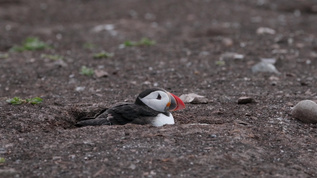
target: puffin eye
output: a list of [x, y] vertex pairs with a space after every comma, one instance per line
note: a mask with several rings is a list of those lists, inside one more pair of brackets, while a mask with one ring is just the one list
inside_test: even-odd
[[161, 95], [159, 93], [156, 99], [161, 100]]

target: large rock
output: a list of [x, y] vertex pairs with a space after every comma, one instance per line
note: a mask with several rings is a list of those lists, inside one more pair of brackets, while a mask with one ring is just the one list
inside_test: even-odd
[[304, 100], [302, 101], [301, 101], [297, 104], [296, 104], [291, 113], [293, 117], [306, 123], [317, 123], [317, 105], [314, 101], [308, 100]]

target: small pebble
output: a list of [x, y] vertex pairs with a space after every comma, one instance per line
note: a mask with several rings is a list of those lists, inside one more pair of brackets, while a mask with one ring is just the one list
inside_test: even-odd
[[256, 32], [258, 35], [264, 34], [268, 34], [273, 35], [277, 32], [275, 30], [267, 27], [259, 27]]
[[233, 44], [233, 40], [230, 38], [223, 38], [222, 40], [222, 44], [228, 47], [232, 46]]
[[136, 165], [135, 164], [131, 164], [129, 167], [130, 169], [135, 170], [136, 169]]
[[112, 24], [103, 24], [95, 26], [92, 30], [93, 32], [98, 33], [104, 30], [109, 31], [114, 30], [114, 25]]
[[242, 54], [240, 54], [232, 52], [225, 52], [227, 53], [223, 53], [220, 57], [220, 60], [229, 60], [233, 59], [236, 60], [240, 60], [244, 59], [244, 55]]
[[277, 84], [277, 82], [276, 81], [272, 81], [271, 84], [272, 86], [276, 86]]
[[280, 74], [280, 73], [273, 64], [268, 62], [263, 62], [263, 61], [258, 63], [252, 67], [252, 72], [255, 73], [263, 72], [270, 73]]
[[85, 87], [81, 86], [77, 87], [76, 87], [75, 91], [80, 92], [80, 91], [84, 91], [85, 89]]
[[270, 76], [269, 79], [269, 80], [274, 81], [279, 81], [279, 78], [274, 76]]
[[58, 60], [53, 63], [55, 66], [62, 67], [67, 67], [68, 66], [67, 63], [62, 60]]
[[94, 72], [97, 78], [106, 77], [108, 77], [109, 74], [107, 74], [109, 73], [103, 70], [95, 70]]
[[316, 124], [317, 122], [317, 105], [314, 101], [310, 100], [303, 100], [296, 104], [291, 113], [293, 117], [299, 120], [300, 120], [305, 123], [311, 123]]
[[145, 85], [151, 85], [151, 82], [150, 81], [146, 81], [141, 84]]
[[311, 52], [310, 57], [313, 58], [317, 58], [317, 52]]
[[253, 98], [245, 96], [241, 97], [238, 99], [238, 104], [244, 104], [251, 103], [255, 101]]

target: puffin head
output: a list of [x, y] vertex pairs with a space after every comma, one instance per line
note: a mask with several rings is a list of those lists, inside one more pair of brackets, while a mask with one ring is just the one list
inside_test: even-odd
[[135, 104], [141, 105], [145, 105], [151, 108], [156, 111], [163, 112], [174, 111], [182, 109], [186, 108], [185, 107], [185, 105], [181, 99], [175, 95], [166, 91], [166, 90], [159, 88], [152, 88], [144, 91], [139, 94], [135, 102]]

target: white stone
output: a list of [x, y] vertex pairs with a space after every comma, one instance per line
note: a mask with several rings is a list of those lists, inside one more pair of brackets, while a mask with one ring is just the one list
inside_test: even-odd
[[268, 34], [273, 35], [277, 32], [275, 30], [267, 27], [259, 27], [256, 32], [256, 33], [260, 35], [263, 34]]
[[85, 87], [81, 86], [77, 86], [79, 87], [76, 87], [75, 91], [80, 92], [80, 91], [84, 91], [85, 89]]
[[220, 60], [227, 60], [236, 59], [236, 60], [240, 59], [244, 59], [244, 55], [242, 54], [240, 54], [232, 52], [225, 52], [227, 53], [223, 53], [220, 57]]
[[184, 94], [179, 97], [184, 103], [202, 104], [204, 104], [208, 103], [208, 99], [205, 97], [194, 93], [190, 93], [188, 94]]
[[280, 74], [280, 73], [273, 64], [268, 62], [263, 62], [263, 61], [258, 63], [252, 67], [252, 72], [255, 73], [264, 72], [269, 73], [273, 73]]
[[112, 24], [101, 24], [103, 25], [98, 25], [93, 28], [92, 31], [97, 33], [103, 31], [103, 30], [110, 31], [114, 30], [114, 25]]
[[314, 101], [308, 100], [303, 100], [296, 104], [291, 113], [293, 117], [306, 123], [312, 123], [316, 124], [317, 122], [317, 105]]

